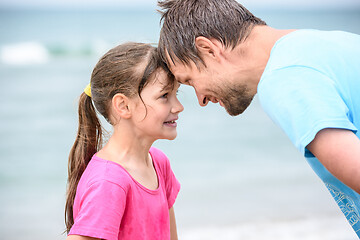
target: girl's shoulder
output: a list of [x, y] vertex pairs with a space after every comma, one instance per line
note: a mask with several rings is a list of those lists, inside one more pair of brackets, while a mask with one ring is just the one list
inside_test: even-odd
[[159, 164], [168, 164], [169, 160], [167, 156], [166, 156], [164, 152], [163, 153], [160, 149], [153, 147], [151, 147], [149, 151], [150, 154], [154, 162], [158, 163]]
[[151, 156], [154, 163], [155, 164], [156, 164], [163, 175], [167, 175], [171, 170], [170, 160], [169, 159], [161, 150], [154, 147], [151, 147], [149, 152]]
[[131, 179], [124, 168], [120, 165], [114, 162], [103, 159], [98, 157], [94, 155], [88, 165], [82, 177], [84, 181], [86, 181], [87, 185], [91, 185], [95, 183], [102, 182], [108, 182], [119, 186], [124, 189], [128, 189]]

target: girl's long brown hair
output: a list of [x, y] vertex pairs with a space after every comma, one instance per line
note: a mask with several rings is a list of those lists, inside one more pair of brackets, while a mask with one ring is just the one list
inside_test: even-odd
[[65, 216], [66, 230], [68, 234], [74, 222], [73, 213], [73, 206], [78, 183], [86, 167], [94, 154], [102, 148], [102, 127], [96, 112], [99, 112], [111, 125], [111, 120], [109, 117], [109, 111], [111, 100], [115, 94], [121, 93], [129, 97], [139, 94], [159, 67], [161, 67], [168, 72], [169, 78], [173, 80], [172, 76], [165, 66], [160, 60], [156, 48], [148, 44], [130, 42], [118, 46], [108, 51], [97, 63], [92, 73], [91, 80], [91, 98], [84, 93], [80, 95], [78, 111], [79, 119], [79, 124], [76, 138], [69, 155], [68, 164], [68, 181], [67, 196], [65, 210]]
[[79, 100], [79, 106], [78, 111], [79, 125], [77, 135], [73, 146], [69, 154], [68, 169], [68, 186], [66, 203], [65, 208], [65, 220], [68, 233], [74, 222], [73, 215], [73, 203], [76, 192], [76, 188], [81, 176], [93, 155], [101, 148], [102, 138], [102, 128], [99, 120], [96, 114], [95, 109], [91, 101], [91, 98], [84, 93], [82, 93]]

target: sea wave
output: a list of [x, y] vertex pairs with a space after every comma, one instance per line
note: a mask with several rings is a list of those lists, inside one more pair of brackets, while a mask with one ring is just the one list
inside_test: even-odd
[[51, 59], [59, 57], [81, 57], [98, 56], [104, 53], [111, 45], [104, 41], [95, 41], [88, 43], [81, 43], [77, 44], [71, 43], [65, 43], [45, 44], [38, 42], [21, 42], [8, 44], [0, 46], [0, 61], [5, 64], [14, 65], [24, 65], [43, 64], [49, 62]]
[[34, 42], [24, 42], [2, 46], [0, 50], [0, 58], [3, 63], [14, 65], [40, 64], [47, 62], [49, 58], [49, 54], [46, 48], [42, 45], [38, 43]]

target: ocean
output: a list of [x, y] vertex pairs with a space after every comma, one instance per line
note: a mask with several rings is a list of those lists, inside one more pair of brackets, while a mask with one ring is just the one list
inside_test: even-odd
[[[30, 240], [65, 239], [64, 211], [67, 171], [67, 157], [74, 140], [77, 128], [77, 99], [89, 81], [92, 69], [100, 56], [113, 46], [128, 41], [157, 43], [160, 27], [160, 17], [155, 9], [137, 9], [91, 10], [0, 10], [0, 124], [0, 239], [9, 240], [26, 239]], [[193, 89], [182, 85], [178, 95], [185, 108], [178, 122], [178, 137], [173, 141], [158, 140], [154, 145], [163, 150], [170, 158], [173, 170], [181, 183], [182, 188], [175, 206], [179, 238], [185, 240], [291, 239], [312, 240], [324, 239], [331, 240], [349, 240], [358, 239], [331, 196], [304, 159], [280, 129], [262, 112], [257, 97], [243, 115], [231, 118], [219, 105], [210, 104], [205, 109], [198, 106]], [[360, 9], [345, 11], [312, 11], [249, 9], [274, 28], [313, 28], [327, 30], [342, 30], [360, 34]]]

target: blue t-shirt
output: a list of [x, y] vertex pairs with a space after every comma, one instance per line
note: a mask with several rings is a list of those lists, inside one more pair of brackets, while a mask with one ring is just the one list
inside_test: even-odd
[[262, 106], [272, 120], [284, 130], [293, 143], [304, 155], [313, 169], [323, 181], [356, 233], [360, 238], [360, 195], [335, 178], [306, 148], [320, 130], [327, 128], [336, 128], [352, 130], [360, 138], [360, 86], [360, 35], [337, 31], [297, 30], [279, 39], [272, 49], [269, 60], [258, 85], [258, 95]]

